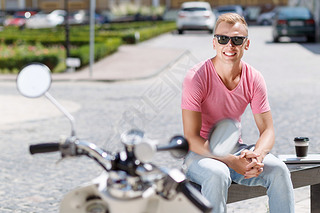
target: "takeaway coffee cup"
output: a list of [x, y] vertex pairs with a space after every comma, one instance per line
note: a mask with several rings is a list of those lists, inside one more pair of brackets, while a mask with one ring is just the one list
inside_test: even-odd
[[295, 137], [294, 140], [295, 144], [296, 156], [299, 157], [306, 157], [307, 155], [309, 143], [309, 138], [307, 137]]

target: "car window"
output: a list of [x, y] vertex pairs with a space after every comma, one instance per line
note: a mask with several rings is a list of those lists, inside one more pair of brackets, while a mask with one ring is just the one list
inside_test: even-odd
[[311, 15], [309, 11], [305, 9], [292, 8], [290, 9], [284, 9], [279, 12], [279, 19], [307, 19], [311, 18]]
[[203, 7], [189, 7], [187, 8], [183, 8], [182, 11], [186, 11], [190, 12], [197, 11], [206, 11], [207, 9]]
[[223, 13], [236, 13], [236, 10], [226, 9], [219, 9], [218, 12], [222, 14]]

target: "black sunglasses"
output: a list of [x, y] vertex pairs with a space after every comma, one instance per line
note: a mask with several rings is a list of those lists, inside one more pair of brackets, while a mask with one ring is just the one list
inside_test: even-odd
[[247, 37], [248, 36], [237, 36], [231, 37], [223, 35], [215, 35], [213, 36], [217, 38], [219, 44], [226, 45], [229, 41], [231, 38], [232, 43], [237, 46], [242, 45], [244, 41]]

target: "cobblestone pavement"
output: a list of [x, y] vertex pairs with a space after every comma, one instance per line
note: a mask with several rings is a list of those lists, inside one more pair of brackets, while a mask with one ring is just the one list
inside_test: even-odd
[[[5, 105], [1, 107], [1, 117], [12, 117], [0, 122], [1, 135], [0, 140], [1, 153], [0, 158], [1, 165], [0, 184], [0, 212], [57, 212], [60, 201], [65, 193], [79, 185], [99, 175], [101, 171], [100, 167], [90, 160], [85, 158], [69, 159], [56, 164], [59, 154], [52, 154], [31, 156], [28, 152], [28, 146], [33, 143], [57, 141], [60, 135], [70, 135], [70, 126], [68, 121], [50, 106], [45, 98], [30, 100], [19, 96], [15, 88], [14, 82], [0, 82], [0, 99]], [[152, 138], [159, 139], [159, 143], [166, 143], [172, 135], [182, 134], [181, 114], [179, 106], [180, 102], [181, 82], [187, 68], [210, 53], [196, 55], [202, 50], [189, 48], [191, 53], [182, 58], [175, 64], [156, 77], [144, 80], [118, 82], [114, 83], [90, 82], [53, 82], [50, 92], [57, 99], [76, 117], [76, 127], [78, 137], [93, 142], [106, 149], [114, 151], [123, 148], [119, 142], [119, 134], [130, 128], [141, 128]], [[245, 55], [245, 60], [260, 70], [265, 77], [268, 86], [269, 98], [272, 109], [276, 131], [276, 144], [273, 150], [273, 154], [294, 153], [292, 141], [295, 136], [308, 136], [310, 140], [310, 153], [320, 153], [320, 117], [320, 91], [319, 52], [315, 51], [320, 45], [288, 43], [275, 44], [270, 43], [271, 39], [270, 28], [250, 28], [250, 36], [252, 40], [250, 50]], [[228, 212], [267, 212], [267, 197], [263, 197], [228, 205]], [[186, 40], [195, 40], [197, 35], [189, 34], [181, 36], [177, 41], [177, 35], [167, 34], [144, 44], [149, 46], [179, 44]], [[253, 143], [258, 136], [250, 110], [247, 110], [243, 117], [243, 137], [246, 142]], [[296, 202], [297, 212], [307, 212], [309, 191], [306, 187], [296, 190]], [[169, 154], [157, 154], [153, 161], [160, 166], [177, 167], [181, 166], [181, 161], [172, 159]], [[206, 35], [199, 34], [200, 38], [209, 39]]]

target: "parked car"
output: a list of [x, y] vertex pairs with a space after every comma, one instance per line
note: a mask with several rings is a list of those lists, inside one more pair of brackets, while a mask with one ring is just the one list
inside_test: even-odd
[[186, 2], [182, 4], [181, 8], [178, 13], [178, 16], [176, 22], [179, 35], [180, 34], [181, 34], [186, 30], [208, 30], [211, 34], [213, 31], [214, 27], [216, 19], [216, 18], [209, 3], [205, 2]]
[[281, 7], [277, 9], [273, 23], [272, 29], [273, 37], [273, 42], [278, 42], [280, 37], [286, 36], [287, 37], [298, 37], [302, 36], [306, 37], [308, 41], [314, 42], [316, 37], [316, 30], [315, 21], [309, 9], [302, 7]]
[[[87, 10], [81, 10], [71, 13], [71, 15], [69, 17], [68, 22], [69, 20], [69, 24], [74, 25], [85, 24], [89, 24], [90, 22], [90, 12]], [[108, 17], [106, 17], [100, 14], [96, 13], [95, 14], [95, 24], [100, 24], [107, 23], [109, 22]]]
[[239, 5], [222, 5], [224, 6], [219, 6], [214, 9], [216, 14], [218, 15], [216, 16], [218, 16], [225, 13], [236, 13], [242, 16], [244, 16], [244, 12], [242, 7]]
[[43, 13], [39, 13], [35, 15], [26, 21], [26, 27], [29, 28], [33, 29], [46, 28], [50, 28], [55, 27], [64, 23], [64, 19], [66, 15], [66, 11], [62, 10], [55, 10], [48, 14]]
[[246, 7], [243, 13], [244, 13], [244, 16], [247, 22], [250, 23], [256, 22], [259, 15], [261, 11], [261, 7], [257, 6], [250, 6]]
[[257, 20], [257, 24], [262, 25], [272, 25], [273, 19], [276, 13], [276, 9], [273, 10], [268, 12], [262, 13], [258, 16]]
[[8, 17], [4, 22], [4, 26], [13, 26], [24, 27], [27, 19], [31, 18], [31, 17], [37, 13], [36, 11], [18, 11], [14, 13], [13, 17]]

